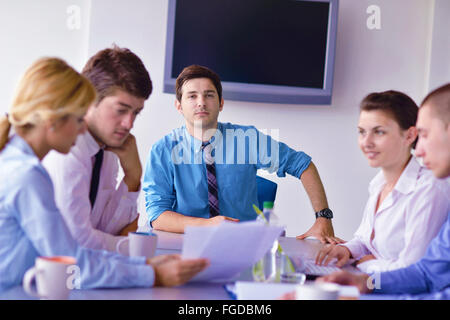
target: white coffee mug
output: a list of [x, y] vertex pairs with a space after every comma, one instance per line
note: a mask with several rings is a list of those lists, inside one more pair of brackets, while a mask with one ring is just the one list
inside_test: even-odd
[[300, 285], [296, 287], [296, 299], [299, 300], [337, 300], [339, 296], [339, 286], [335, 284], [331, 283], [316, 283], [312, 284]]
[[[23, 280], [23, 287], [26, 293], [32, 296], [43, 299], [62, 300], [69, 298], [70, 290], [74, 288], [73, 281], [72, 281], [74, 277], [78, 277], [75, 281], [79, 281], [79, 268], [76, 265], [76, 259], [72, 257], [62, 256], [56, 256], [52, 257], [37, 257], [35, 261], [35, 266], [29, 269], [25, 274]], [[35, 278], [36, 290], [33, 288], [32, 284]]]
[[155, 253], [157, 245], [157, 235], [153, 233], [137, 232], [130, 232], [127, 237], [122, 239], [117, 243], [116, 248], [117, 252], [127, 256], [127, 252], [124, 248], [123, 244], [128, 242], [128, 256], [143, 256], [147, 258], [153, 257]]

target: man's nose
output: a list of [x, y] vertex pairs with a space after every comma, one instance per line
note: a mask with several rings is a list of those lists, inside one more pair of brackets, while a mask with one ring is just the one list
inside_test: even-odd
[[123, 127], [129, 130], [131, 130], [133, 126], [135, 118], [135, 117], [132, 113], [128, 113], [122, 120], [122, 123], [121, 123]]
[[204, 106], [206, 105], [205, 101], [206, 101], [205, 97], [203, 95], [199, 95], [197, 99], [197, 105], [200, 106]]
[[416, 157], [424, 157], [425, 153], [423, 148], [422, 145], [420, 137], [416, 145], [415, 152], [414, 152]]

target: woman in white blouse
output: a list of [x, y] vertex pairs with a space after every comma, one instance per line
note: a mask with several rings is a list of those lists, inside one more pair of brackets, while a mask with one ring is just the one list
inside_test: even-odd
[[394, 91], [369, 94], [362, 102], [358, 126], [359, 134], [358, 142], [371, 167], [380, 168], [380, 172], [374, 177], [369, 186], [369, 198], [364, 211], [363, 219], [352, 240], [342, 245], [327, 245], [316, 256], [316, 263], [326, 265], [334, 260], [339, 268], [344, 265], [354, 258], [358, 267], [365, 272], [378, 272], [397, 269], [410, 265], [422, 257], [430, 241], [438, 232], [445, 220], [450, 207], [448, 198], [449, 190], [447, 181], [433, 178], [431, 171], [421, 166], [411, 152], [417, 140], [416, 123], [418, 108], [412, 99], [402, 93]]

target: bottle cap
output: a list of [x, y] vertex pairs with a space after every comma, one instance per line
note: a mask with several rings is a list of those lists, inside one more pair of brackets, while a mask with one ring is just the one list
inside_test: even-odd
[[274, 205], [274, 202], [270, 201], [264, 201], [263, 204], [263, 208], [268, 209], [272, 209]]

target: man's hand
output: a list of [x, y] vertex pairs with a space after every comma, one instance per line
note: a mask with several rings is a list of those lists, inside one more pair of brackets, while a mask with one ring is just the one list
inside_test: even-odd
[[234, 218], [223, 216], [219, 215], [211, 218], [202, 220], [201, 225], [217, 225], [223, 222], [224, 221], [235, 222], [239, 222], [239, 220]]
[[182, 285], [188, 281], [198, 273], [206, 268], [209, 264], [208, 259], [189, 259], [183, 260], [177, 253], [172, 255], [165, 255], [157, 256], [147, 260], [147, 264], [151, 265], [154, 269], [155, 273], [155, 279], [154, 286], [164, 286], [166, 287]]
[[120, 236], [128, 236], [129, 231], [130, 232], [134, 232], [137, 231], [138, 225], [138, 223], [139, 215], [135, 220], [128, 225], [123, 228], [119, 233]]
[[114, 153], [118, 156], [121, 166], [124, 172], [124, 182], [127, 184], [129, 192], [134, 192], [139, 191], [140, 185], [140, 181], [142, 174], [142, 168], [139, 157], [136, 141], [135, 137], [130, 133], [122, 146], [118, 147], [109, 147], [105, 148], [106, 151], [110, 151]]
[[369, 274], [353, 274], [346, 271], [339, 271], [323, 277], [317, 279], [316, 282], [331, 282], [336, 283], [342, 285], [346, 285], [353, 286], [357, 287], [361, 294], [369, 293], [372, 291], [368, 288], [368, 284]]
[[215, 225], [219, 224], [224, 221], [238, 222], [240, 220], [224, 216], [218, 216], [211, 218], [205, 218], [186, 216], [182, 214], [176, 212], [170, 211], [165, 211], [156, 219], [152, 223], [152, 227], [156, 230], [160, 230], [169, 232], [180, 233], [184, 233], [185, 227], [188, 226], [202, 226]]
[[335, 244], [344, 243], [345, 241], [341, 239], [334, 236], [334, 232], [332, 224], [330, 219], [320, 217], [316, 219], [316, 220], [312, 227], [305, 233], [295, 238], [299, 240], [303, 240], [309, 236], [313, 236], [323, 243], [328, 243]]

